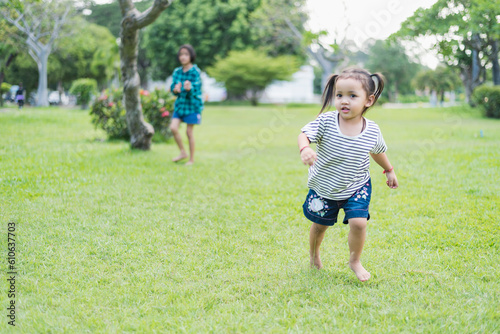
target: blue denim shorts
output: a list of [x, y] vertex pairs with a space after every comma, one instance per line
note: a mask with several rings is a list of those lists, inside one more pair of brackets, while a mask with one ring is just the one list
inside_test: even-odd
[[338, 201], [332, 200], [319, 196], [314, 190], [310, 189], [306, 199], [303, 205], [303, 211], [306, 218], [318, 224], [332, 226], [336, 223], [339, 211], [343, 209], [345, 213], [343, 223], [348, 225], [348, 220], [352, 218], [365, 218], [370, 219], [369, 210], [369, 204], [370, 202], [372, 189], [371, 184], [371, 178], [366, 183], [349, 198], [344, 200]]
[[174, 115], [173, 113], [172, 118], [177, 118], [181, 120], [181, 122], [183, 122], [187, 124], [200, 124], [201, 122], [201, 114], [199, 113], [193, 113], [183, 116], [179, 116], [174, 110]]

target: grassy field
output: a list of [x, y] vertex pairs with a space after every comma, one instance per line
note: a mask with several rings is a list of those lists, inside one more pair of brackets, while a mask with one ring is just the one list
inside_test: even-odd
[[[310, 225], [300, 210], [306, 193], [307, 168], [301, 163], [295, 141], [302, 126], [316, 117], [318, 107], [239, 107], [210, 106], [204, 112], [202, 125], [195, 130], [198, 151], [194, 167], [169, 162], [178, 152], [174, 143], [154, 144], [150, 152], [131, 151], [127, 143], [106, 141], [104, 133], [94, 129], [86, 111], [58, 109], [5, 109], [0, 112], [0, 216], [3, 257], [7, 257], [7, 223], [16, 223], [16, 332], [28, 333], [235, 332], [317, 333], [338, 331], [346, 333], [500, 333], [500, 150], [500, 121], [486, 119], [466, 108], [393, 110], [373, 109], [366, 116], [379, 124], [389, 147], [388, 155], [398, 172], [400, 188], [394, 191], [386, 187], [381, 168], [372, 162], [373, 195], [368, 235], [362, 260], [373, 279], [361, 284], [348, 267], [347, 226], [340, 224], [328, 230], [322, 246], [323, 271], [308, 269], [308, 233]], [[4, 260], [0, 300], [2, 312], [0, 332], [8, 330], [7, 264]]]

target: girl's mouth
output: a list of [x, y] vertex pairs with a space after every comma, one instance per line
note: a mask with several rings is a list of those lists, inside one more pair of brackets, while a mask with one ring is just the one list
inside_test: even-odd
[[348, 108], [344, 107], [340, 109], [342, 110], [341, 111], [345, 113], [348, 113], [350, 110]]

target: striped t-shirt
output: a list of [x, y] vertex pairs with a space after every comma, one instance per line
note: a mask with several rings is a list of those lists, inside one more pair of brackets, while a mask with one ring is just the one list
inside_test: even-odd
[[347, 199], [366, 183], [370, 179], [369, 166], [370, 162], [369, 153], [379, 154], [385, 152], [387, 148], [378, 125], [374, 122], [367, 119], [365, 128], [359, 135], [352, 137], [342, 134], [338, 125], [339, 112], [335, 110], [323, 113], [314, 120], [302, 128], [311, 143], [317, 143], [317, 160], [309, 169], [308, 187], [323, 197], [337, 201]]

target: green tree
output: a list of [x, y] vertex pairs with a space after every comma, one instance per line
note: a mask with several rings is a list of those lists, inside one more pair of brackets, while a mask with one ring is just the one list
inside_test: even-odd
[[48, 63], [49, 56], [52, 52], [54, 45], [59, 38], [62, 28], [67, 22], [70, 13], [73, 6], [69, 3], [57, 0], [48, 0], [41, 2], [34, 2], [19, 0], [23, 7], [23, 11], [17, 8], [0, 7], [0, 14], [25, 37], [25, 42], [31, 56], [36, 62], [38, 69], [38, 94], [37, 101], [38, 105], [44, 106], [48, 105], [47, 83]]
[[[95, 2], [91, 2], [89, 6], [85, 7], [85, 9], [89, 10], [91, 14], [84, 15], [85, 19], [90, 22], [107, 28], [111, 33], [111, 34], [117, 38], [120, 36], [120, 29], [121, 25], [122, 17], [120, 10], [120, 6], [118, 2], [114, 1], [113, 2], [104, 4], [99, 4]], [[138, 11], [142, 12], [149, 8], [153, 4], [153, 0], [146, 0], [144, 1], [140, 1], [134, 2], [134, 5]]]
[[[114, 1], [108, 4], [98, 4], [93, 2], [85, 8], [90, 10], [90, 14], [83, 16], [86, 20], [95, 24], [108, 28], [112, 35], [118, 38], [120, 35], [120, 30], [122, 18], [120, 7], [118, 2]], [[119, 72], [119, 50], [117, 46], [110, 49], [100, 48], [99, 56], [95, 55], [95, 61], [93, 64], [93, 73], [100, 68], [106, 68], [106, 76], [112, 75], [118, 80], [119, 73], [112, 68], [117, 66]], [[147, 87], [148, 73], [151, 63], [146, 53], [147, 46], [143, 41], [144, 33], [142, 29], [139, 33], [139, 45], [137, 61], [137, 69], [141, 79], [141, 86]], [[142, 12], [152, 6], [153, 0], [142, 1], [134, 2], [134, 5], [138, 11]], [[101, 59], [104, 55], [105, 59]]]
[[111, 34], [107, 28], [94, 24], [90, 23], [79, 17], [72, 20], [72, 27], [79, 32], [61, 39], [49, 60], [50, 64], [50, 72], [49, 85], [68, 88], [72, 81], [81, 78], [94, 78], [102, 88], [106, 85], [109, 79], [113, 76], [116, 65], [110, 58], [114, 60], [118, 59], [118, 46], [115, 37]]
[[500, 68], [498, 62], [498, 49], [500, 37], [500, 26], [497, 19], [500, 14], [500, 0], [438, 0], [433, 6], [427, 9], [419, 9], [403, 23], [401, 29], [392, 37], [409, 40], [415, 40], [419, 37], [430, 36], [436, 40], [434, 47], [448, 65], [459, 69], [466, 93], [467, 100], [472, 103], [471, 96], [473, 89], [484, 82], [488, 62], [492, 64], [493, 78], [495, 84], [500, 84]]
[[13, 62], [18, 54], [20, 49], [19, 44], [15, 41], [14, 37], [13, 28], [9, 26], [5, 20], [0, 19], [0, 87], [4, 81], [6, 71]]
[[422, 66], [413, 62], [412, 62], [406, 54], [404, 49], [401, 45], [387, 41], [377, 40], [369, 51], [369, 57], [366, 66], [371, 72], [380, 72], [386, 77], [386, 90], [390, 101], [397, 101], [398, 93], [408, 93], [412, 92], [411, 81]]
[[154, 79], [166, 79], [179, 64], [176, 56], [179, 47], [183, 44], [189, 43], [195, 48], [197, 55], [196, 64], [203, 69], [215, 63], [216, 56], [225, 57], [232, 50], [241, 50], [254, 45], [250, 29], [249, 16], [258, 6], [261, 0], [251, 0], [247, 1], [235, 0], [230, 1], [220, 0], [188, 0], [175, 2], [168, 11], [146, 30], [144, 42], [147, 47], [147, 54], [152, 63], [152, 74]]
[[30, 55], [26, 52], [21, 51], [15, 58], [12, 63], [9, 67], [5, 69], [5, 81], [16, 85], [22, 82], [25, 89], [26, 102], [31, 103], [34, 101], [30, 101], [30, 91], [36, 90], [39, 82], [38, 77], [38, 69], [36, 64]]
[[302, 43], [302, 39], [297, 37], [294, 32], [290, 29], [290, 25], [294, 25], [301, 35], [305, 31], [304, 26], [308, 19], [308, 15], [303, 9], [305, 6], [305, 0], [262, 0], [260, 6], [250, 14], [250, 21], [252, 46], [266, 51], [268, 55], [275, 57], [281, 55], [294, 55], [304, 60], [306, 55]]
[[253, 50], [248, 50], [244, 51], [231, 51], [227, 57], [218, 61], [215, 65], [207, 70], [208, 74], [220, 82], [224, 83], [228, 93], [234, 96], [239, 96], [248, 97], [253, 105], [257, 105], [260, 93], [274, 80], [290, 80], [292, 74], [298, 70], [299, 63], [294, 56], [287, 56], [269, 57], [265, 52]]
[[452, 91], [456, 89], [460, 84], [460, 78], [453, 69], [447, 66], [440, 66], [433, 70], [428, 70], [420, 71], [416, 76], [413, 81], [414, 87], [420, 90], [424, 90], [428, 89], [437, 93], [440, 97], [441, 104], [444, 102], [444, 93], [447, 91]]

